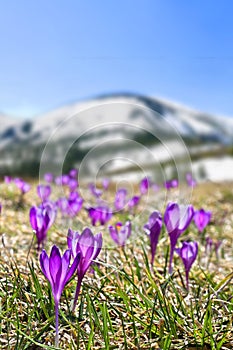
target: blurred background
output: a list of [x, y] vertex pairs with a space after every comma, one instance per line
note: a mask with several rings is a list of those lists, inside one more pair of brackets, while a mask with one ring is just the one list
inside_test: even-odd
[[217, 181], [233, 180], [233, 48], [232, 44], [233, 30], [232, 15], [233, 5], [230, 0], [217, 1], [151, 0], [86, 1], [72, 0], [68, 2], [57, 0], [34, 2], [28, 0], [14, 1], [1, 2], [0, 21], [0, 175], [12, 175], [36, 177], [50, 171], [57, 173], [65, 172], [72, 167], [79, 167], [84, 178], [109, 176], [117, 178], [134, 178], [148, 174], [158, 181], [179, 176], [184, 177], [187, 172], [193, 171], [194, 177], [200, 181]]

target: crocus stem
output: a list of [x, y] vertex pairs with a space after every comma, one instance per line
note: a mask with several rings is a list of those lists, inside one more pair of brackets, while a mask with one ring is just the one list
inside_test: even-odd
[[173, 270], [172, 266], [172, 262], [174, 253], [174, 249], [171, 247], [170, 251], [169, 266], [169, 274], [172, 274]]
[[72, 308], [72, 312], [74, 312], [77, 304], [78, 299], [80, 292], [82, 280], [82, 278], [78, 277], [78, 280], [76, 289], [74, 298]]
[[185, 271], [186, 277], [186, 286], [188, 292], [189, 290], [189, 271], [187, 270]]
[[55, 346], [58, 347], [59, 343], [59, 302], [55, 302], [55, 326], [56, 330], [55, 341]]

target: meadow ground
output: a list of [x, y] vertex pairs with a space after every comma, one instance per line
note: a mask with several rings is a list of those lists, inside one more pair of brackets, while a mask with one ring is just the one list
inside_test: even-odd
[[[143, 229], [143, 225], [147, 222], [149, 214], [156, 209], [164, 210], [165, 201], [180, 199], [176, 191], [172, 189], [166, 198], [158, 193], [153, 193], [142, 201], [134, 216], [125, 211], [114, 215], [110, 222], [132, 220], [133, 232], [131, 238], [124, 248], [114, 246], [111, 242], [107, 227], [94, 227], [93, 232], [103, 232], [104, 246], [98, 258], [98, 266], [84, 277], [76, 311], [73, 315], [70, 308], [76, 284], [76, 277], [67, 285], [62, 295], [60, 307], [60, 349], [173, 349], [233, 349], [233, 233], [233, 183], [217, 184], [199, 184], [187, 198], [196, 209], [204, 208], [213, 212], [210, 224], [201, 235], [193, 223], [181, 237], [179, 241], [191, 239], [199, 242], [198, 257], [190, 272], [190, 289], [188, 293], [185, 287], [184, 268], [182, 262], [176, 253], [174, 260], [174, 273], [168, 276], [167, 267], [169, 248], [169, 239], [164, 225], [159, 241], [153, 271], [150, 266], [150, 250], [148, 238]], [[54, 345], [54, 304], [50, 287], [40, 269], [38, 259], [38, 254], [35, 248], [35, 241], [29, 221], [29, 208], [39, 202], [36, 193], [36, 183], [32, 183], [32, 189], [25, 196], [23, 205], [19, 204], [19, 194], [16, 188], [2, 183], [0, 187], [0, 201], [3, 205], [0, 220], [0, 342], [0, 349], [56, 349]], [[82, 210], [73, 220], [59, 216], [49, 232], [45, 248], [48, 252], [54, 243], [64, 251], [66, 247], [66, 237], [68, 228], [81, 231], [84, 227], [91, 226], [86, 211]], [[222, 241], [217, 253], [214, 248], [206, 251], [206, 239], [209, 235], [215, 243]]]

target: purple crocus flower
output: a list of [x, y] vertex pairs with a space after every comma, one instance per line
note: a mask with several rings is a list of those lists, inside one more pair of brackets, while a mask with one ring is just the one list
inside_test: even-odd
[[14, 181], [16, 185], [20, 190], [22, 195], [26, 193], [30, 190], [31, 186], [26, 182], [22, 179], [20, 178], [16, 178]]
[[0, 216], [2, 212], [2, 204], [0, 202]]
[[150, 215], [148, 223], [145, 226], [144, 224], [144, 229], [149, 236], [150, 241], [151, 253], [151, 265], [152, 267], [154, 262], [159, 236], [161, 231], [162, 225], [162, 218], [161, 214], [157, 211], [155, 211]]
[[178, 179], [171, 179], [173, 180], [169, 180], [165, 181], [164, 186], [166, 189], [170, 190], [172, 188], [177, 188], [179, 184]]
[[68, 183], [68, 184], [70, 191], [75, 191], [78, 186], [78, 181], [76, 179], [72, 178], [71, 178]]
[[44, 212], [42, 213], [47, 213], [49, 217], [48, 230], [52, 226], [55, 221], [57, 213], [57, 207], [56, 203], [55, 203], [51, 201], [46, 201], [39, 205], [39, 208]]
[[59, 339], [59, 304], [61, 296], [65, 286], [71, 278], [77, 269], [80, 260], [81, 254], [77, 253], [71, 266], [70, 267], [71, 251], [67, 249], [62, 257], [57, 246], [53, 245], [49, 258], [45, 250], [42, 251], [40, 255], [40, 261], [41, 269], [46, 278], [49, 282], [51, 286], [53, 296], [55, 304], [56, 333], [55, 342], [55, 346], [58, 347]]
[[91, 193], [94, 197], [98, 198], [102, 195], [103, 191], [97, 188], [94, 183], [90, 183], [89, 185], [89, 189]]
[[112, 215], [112, 211], [106, 206], [100, 206], [96, 207], [92, 207], [88, 209], [89, 216], [91, 219], [92, 225], [95, 226], [99, 223], [101, 224], [99, 225], [103, 225], [106, 223], [111, 219]]
[[63, 215], [66, 215], [72, 217], [76, 216], [77, 214], [81, 209], [83, 204], [83, 200], [78, 193], [78, 192], [74, 192], [76, 191], [70, 193], [69, 198], [63, 197], [58, 199], [57, 204]]
[[175, 250], [179, 255], [183, 262], [185, 268], [186, 280], [186, 285], [188, 291], [189, 289], [189, 273], [192, 266], [197, 257], [198, 251], [198, 243], [196, 242], [183, 242], [181, 248], [178, 248]]
[[69, 173], [70, 178], [76, 179], [78, 174], [78, 169], [73, 168], [73, 169], [70, 170]]
[[191, 173], [187, 173], [186, 176], [186, 181], [189, 187], [195, 187], [197, 184], [196, 180], [193, 178]]
[[67, 241], [68, 247], [71, 251], [74, 258], [79, 252], [81, 256], [80, 262], [77, 268], [78, 281], [75, 294], [73, 305], [73, 312], [76, 306], [83, 278], [88, 269], [94, 260], [96, 259], [100, 252], [102, 247], [102, 233], [98, 233], [97, 235], [93, 235], [92, 231], [88, 228], [85, 228], [81, 234], [80, 234], [69, 229], [68, 234]]
[[29, 216], [31, 225], [36, 234], [38, 246], [38, 251], [41, 247], [43, 247], [47, 234], [47, 232], [51, 225], [51, 219], [49, 215], [51, 215], [51, 212], [47, 209], [49, 208], [44, 208], [43, 205], [39, 207], [32, 207], [30, 210]]
[[139, 196], [133, 196], [128, 202], [128, 207], [130, 212], [133, 212], [134, 208], [139, 204], [140, 200], [141, 197]]
[[203, 209], [199, 209], [201, 210], [195, 211], [193, 219], [197, 228], [198, 228], [199, 232], [203, 232], [203, 231], [210, 221], [212, 214], [210, 211], [206, 211]]
[[126, 242], [126, 240], [130, 237], [131, 233], [131, 222], [129, 221], [127, 221], [124, 226], [121, 222], [116, 223], [115, 226], [109, 226], [109, 230], [111, 237], [115, 243], [119, 245], [120, 246], [124, 246]]
[[126, 204], [126, 202], [127, 190], [123, 188], [119, 189], [118, 189], [115, 196], [115, 201], [114, 206], [115, 204], [115, 209], [118, 211], [122, 210]]
[[187, 206], [181, 205], [177, 203], [169, 203], [166, 208], [164, 216], [164, 220], [170, 239], [170, 250], [169, 271], [170, 275], [172, 272], [172, 263], [175, 247], [178, 239], [181, 234], [186, 230], [190, 223], [193, 217], [194, 211], [192, 204]]
[[142, 195], [147, 193], [150, 186], [150, 179], [147, 177], [146, 177], [142, 179], [140, 183], [140, 192]]
[[42, 202], [46, 201], [49, 197], [51, 193], [51, 187], [48, 185], [38, 185], [37, 187], [37, 191], [38, 195], [42, 201]]
[[49, 183], [52, 183], [53, 181], [54, 176], [53, 175], [52, 173], [46, 173], [44, 176], [44, 180]]

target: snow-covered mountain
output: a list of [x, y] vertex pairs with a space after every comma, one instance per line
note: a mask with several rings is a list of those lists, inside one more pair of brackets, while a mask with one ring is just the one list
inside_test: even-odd
[[102, 95], [94, 99], [71, 104], [54, 110], [31, 120], [19, 121], [12, 120], [8, 117], [0, 115], [0, 163], [1, 173], [16, 171], [30, 175], [35, 175], [40, 168], [41, 173], [48, 171], [59, 172], [73, 166], [81, 166], [83, 176], [90, 174], [112, 174], [159, 169], [162, 175], [162, 165], [166, 164], [168, 169], [171, 163], [177, 164], [182, 163], [186, 168], [190, 168], [190, 156], [195, 159], [206, 154], [209, 156], [214, 155], [233, 145], [233, 119], [200, 112], [167, 100], [133, 94]]

